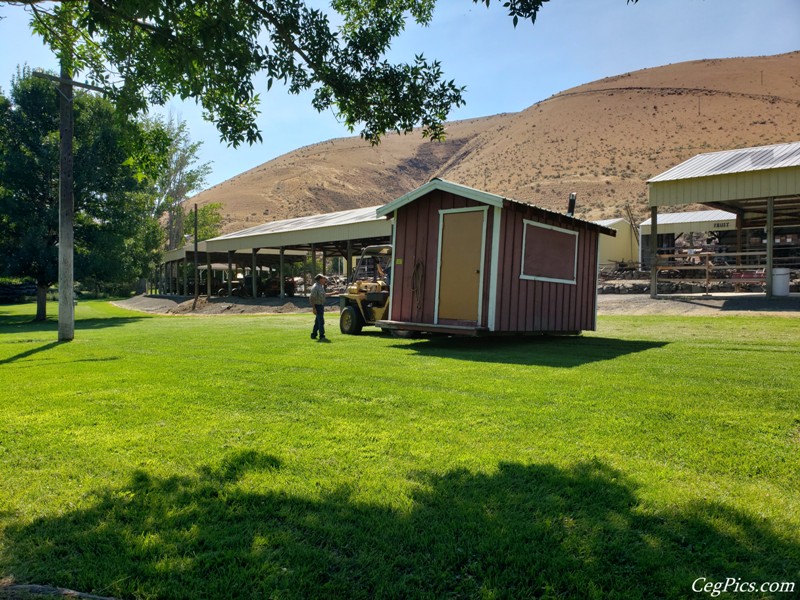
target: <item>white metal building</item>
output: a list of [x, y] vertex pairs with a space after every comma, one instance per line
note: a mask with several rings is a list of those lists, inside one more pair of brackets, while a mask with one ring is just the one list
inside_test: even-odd
[[[768, 297], [772, 295], [773, 278], [774, 232], [776, 226], [791, 226], [800, 224], [800, 141], [775, 145], [700, 154], [649, 180], [649, 204], [651, 208], [651, 231], [649, 251], [652, 265], [657, 262], [657, 238], [661, 221], [665, 216], [657, 214], [659, 207], [684, 205], [697, 203], [735, 214], [738, 239], [742, 239], [742, 230], [748, 228], [764, 228], [766, 233], [766, 289]], [[651, 278], [651, 295], [655, 297], [657, 291], [656, 280], [657, 271], [653, 268]]]

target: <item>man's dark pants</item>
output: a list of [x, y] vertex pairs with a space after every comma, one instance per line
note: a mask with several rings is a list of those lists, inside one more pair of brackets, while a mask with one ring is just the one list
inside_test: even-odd
[[315, 305], [315, 321], [312, 333], [312, 337], [316, 337], [319, 332], [319, 337], [325, 337], [324, 310], [324, 305]]

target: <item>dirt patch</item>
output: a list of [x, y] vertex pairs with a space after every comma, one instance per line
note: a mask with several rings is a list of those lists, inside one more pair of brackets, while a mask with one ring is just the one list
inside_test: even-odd
[[[310, 313], [311, 309], [307, 299], [303, 297], [297, 297], [284, 299], [276, 298], [229, 298], [200, 296], [195, 304], [194, 297], [153, 295], [140, 295], [125, 300], [112, 302], [113, 304], [126, 309], [155, 314], [196, 315], [297, 313]], [[331, 311], [338, 310], [338, 299], [333, 298], [328, 301], [326, 309]]]
[[[775, 315], [800, 318], [800, 295], [796, 294], [783, 298], [768, 299], [762, 294], [720, 294], [709, 297], [701, 295], [652, 298], [644, 294], [600, 294], [598, 298], [598, 315], [675, 315], [698, 316], [765, 315]], [[307, 298], [301, 297], [283, 299], [277, 298], [222, 298], [201, 296], [196, 303], [192, 297], [170, 296], [148, 296], [144, 295], [113, 303], [119, 307], [154, 314], [197, 315], [240, 314], [311, 313]], [[328, 299], [326, 311], [338, 311], [338, 298]]]

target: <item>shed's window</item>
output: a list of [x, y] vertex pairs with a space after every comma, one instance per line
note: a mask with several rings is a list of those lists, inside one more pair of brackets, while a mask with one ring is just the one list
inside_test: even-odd
[[524, 220], [523, 250], [521, 274], [522, 279], [547, 281], [572, 284], [576, 284], [578, 232], [536, 222]]

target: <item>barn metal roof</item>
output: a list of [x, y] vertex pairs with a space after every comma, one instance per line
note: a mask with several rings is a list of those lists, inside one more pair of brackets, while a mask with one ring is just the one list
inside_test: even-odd
[[232, 239], [254, 235], [288, 232], [343, 225], [349, 225], [373, 221], [384, 221], [375, 214], [380, 205], [371, 207], [355, 209], [275, 221], [256, 226], [213, 238], [213, 241]]
[[[670, 224], [715, 222], [729, 220], [735, 221], [737, 214], [721, 210], [705, 210], [701, 211], [694, 211], [658, 214], [658, 224], [659, 228], [663, 225]], [[647, 219], [640, 224], [649, 226], [651, 223], [651, 219]]]
[[214, 251], [257, 248], [302, 247], [312, 244], [321, 244], [351, 240], [371, 240], [377, 238], [388, 238], [391, 234], [391, 223], [376, 214], [378, 206], [368, 207], [302, 217], [270, 222], [213, 238], [207, 241], [209, 250]]
[[[162, 262], [164, 263], [194, 259], [194, 243], [189, 243], [181, 248], [165, 251], [162, 257]], [[225, 262], [227, 259], [227, 255], [218, 249], [215, 251], [209, 249], [205, 241], [198, 242], [198, 254], [205, 265], [207, 260], [206, 253], [210, 253], [208, 258], [213, 261]], [[258, 252], [258, 258], [259, 264], [267, 264], [273, 261], [280, 254], [278, 249], [261, 248]], [[248, 248], [247, 252], [241, 249], [233, 256], [234, 262], [239, 262], [242, 260], [242, 256], [246, 256], [246, 260], [251, 260], [252, 253]], [[285, 255], [292, 257], [300, 257], [305, 256], [305, 252], [290, 250], [286, 250]]]
[[651, 178], [647, 183], [652, 183], [711, 176], [800, 166], [800, 141], [780, 144], [723, 151], [700, 154], [679, 164], [663, 173]]
[[[694, 211], [658, 214], [658, 233], [675, 233], [713, 231], [731, 230], [736, 228], [736, 214], [721, 210], [706, 210], [702, 211]], [[639, 225], [640, 235], [649, 235], [651, 231], [651, 219], [647, 219]]]

